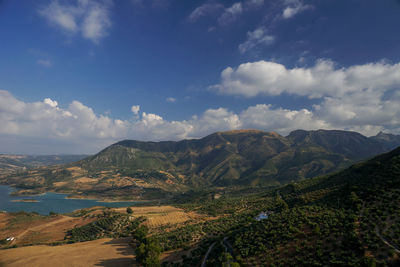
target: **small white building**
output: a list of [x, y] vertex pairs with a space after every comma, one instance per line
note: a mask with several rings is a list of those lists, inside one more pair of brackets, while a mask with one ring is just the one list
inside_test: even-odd
[[16, 238], [12, 237], [9, 237], [5, 240], [8, 241], [12, 241]]
[[254, 218], [255, 220], [260, 221], [266, 219], [268, 219], [269, 215], [267, 212], [262, 212]]

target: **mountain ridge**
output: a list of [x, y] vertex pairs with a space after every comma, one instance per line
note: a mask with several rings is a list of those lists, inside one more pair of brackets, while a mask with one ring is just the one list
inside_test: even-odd
[[23, 188], [55, 191], [96, 196], [103, 195], [107, 196], [142, 197], [149, 191], [161, 197], [198, 188], [221, 187], [240, 186], [238, 187], [280, 185], [333, 172], [346, 167], [353, 163], [390, 150], [400, 145], [400, 138], [394, 135], [387, 136], [382, 134], [377, 137], [366, 137], [356, 132], [334, 130], [294, 131], [285, 137], [276, 133], [250, 129], [252, 130], [239, 130], [214, 133], [202, 138], [177, 141], [145, 142], [134, 140], [123, 140], [109, 146], [94, 155], [76, 162], [56, 167], [50, 167], [16, 175], [0, 178], [0, 182]]

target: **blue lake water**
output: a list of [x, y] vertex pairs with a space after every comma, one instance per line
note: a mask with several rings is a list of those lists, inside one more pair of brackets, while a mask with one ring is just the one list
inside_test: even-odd
[[[8, 195], [15, 190], [11, 187], [3, 185], [0, 185], [0, 211], [15, 212], [21, 211], [32, 212], [36, 212], [40, 214], [47, 215], [51, 211], [58, 213], [64, 213], [71, 212], [78, 209], [87, 208], [95, 206], [116, 207], [122, 207], [135, 205], [138, 202], [121, 201], [123, 202], [103, 202], [95, 200], [73, 199], [66, 199], [67, 194], [52, 193], [48, 193], [40, 195], [34, 196], [30, 196], [16, 197]], [[33, 199], [39, 202], [12, 202], [12, 200], [18, 200], [21, 199]]]

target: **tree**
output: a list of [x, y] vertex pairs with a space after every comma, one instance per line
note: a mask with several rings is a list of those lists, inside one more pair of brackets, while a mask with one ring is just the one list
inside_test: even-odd
[[159, 257], [161, 253], [161, 248], [157, 241], [152, 239], [149, 239], [145, 238], [141, 244], [137, 247], [135, 251], [136, 253], [136, 260], [144, 266], [149, 267], [156, 267], [160, 266], [160, 261]]
[[161, 248], [158, 243], [154, 240], [150, 240], [146, 246], [146, 257], [144, 261], [144, 265], [146, 266], [153, 267], [160, 266], [160, 262], [159, 257], [161, 253]]
[[132, 214], [133, 212], [132, 208], [130, 207], [129, 206], [126, 210], [128, 214]]
[[140, 242], [146, 241], [145, 240], [148, 233], [148, 229], [147, 227], [142, 225], [143, 226], [138, 227], [133, 233], [133, 237]]

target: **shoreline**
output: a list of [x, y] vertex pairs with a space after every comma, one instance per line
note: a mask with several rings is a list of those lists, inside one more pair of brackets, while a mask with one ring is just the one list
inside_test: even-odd
[[[12, 190], [9, 194], [13, 197], [35, 197], [42, 196], [48, 193], [58, 194], [65, 195], [64, 199], [73, 200], [90, 200], [98, 202], [108, 203], [129, 202], [142, 203], [158, 201], [164, 201], [161, 199], [120, 199], [106, 198], [91, 196], [86, 196], [74, 195], [74, 193], [68, 192], [64, 192], [46, 191], [38, 193], [27, 194], [23, 193], [24, 194], [18, 194], [19, 189], [20, 190], [26, 190], [24, 189], [20, 189], [6, 184], [2, 184], [0, 185], [6, 186], [12, 189]], [[28, 202], [40, 202], [39, 200], [37, 201], [25, 201]], [[26, 202], [24, 201], [19, 201], [17, 200], [13, 202]]]
[[76, 200], [92, 200], [98, 202], [110, 203], [125, 202], [149, 202], [153, 200], [129, 200], [107, 199], [89, 197], [85, 198], [86, 197], [72, 196], [67, 196], [63, 199]]
[[11, 200], [11, 202], [17, 202], [32, 203], [37, 203], [41, 201], [34, 199], [13, 199], [15, 200]]

